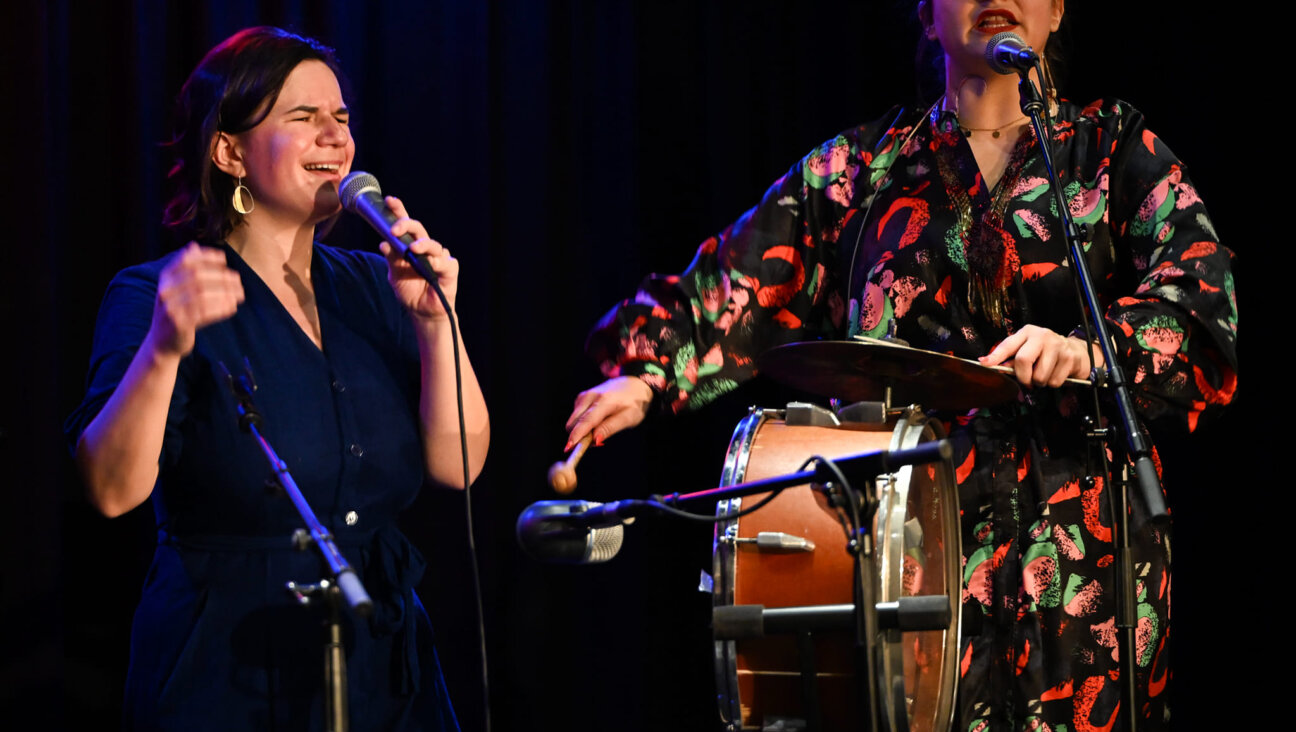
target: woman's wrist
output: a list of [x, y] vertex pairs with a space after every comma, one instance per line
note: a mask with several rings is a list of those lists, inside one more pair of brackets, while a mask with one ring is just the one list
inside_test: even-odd
[[1081, 355], [1081, 363], [1076, 370], [1075, 378], [1089, 379], [1094, 371], [1105, 372], [1106, 365], [1100, 344], [1095, 340], [1087, 340], [1083, 327], [1078, 327], [1068, 336], [1069, 340], [1073, 340]]

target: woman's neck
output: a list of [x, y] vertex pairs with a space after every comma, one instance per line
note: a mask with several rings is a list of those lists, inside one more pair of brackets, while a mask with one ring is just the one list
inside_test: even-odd
[[297, 324], [318, 348], [323, 348], [322, 332], [311, 273], [314, 224], [272, 227], [268, 214], [256, 219], [255, 211], [244, 217], [243, 222], [229, 234], [228, 243], [265, 284]]
[[956, 113], [960, 123], [964, 128], [975, 130], [995, 130], [1024, 119], [1025, 115], [1021, 111], [1017, 81], [1018, 77], [993, 74], [986, 76], [970, 75], [948, 76], [944, 102], [945, 108]]
[[255, 211], [245, 216], [241, 224], [232, 229], [226, 241], [255, 272], [268, 281], [271, 276], [281, 276], [284, 271], [292, 272], [308, 282], [312, 257], [314, 225], [284, 225], [276, 226], [266, 217], [257, 217]]

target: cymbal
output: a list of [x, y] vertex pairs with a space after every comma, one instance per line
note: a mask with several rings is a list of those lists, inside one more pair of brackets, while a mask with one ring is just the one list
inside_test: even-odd
[[838, 341], [817, 341], [787, 344], [767, 351], [758, 358], [758, 369], [781, 383], [806, 392], [851, 401], [883, 401], [889, 385], [893, 407], [915, 404], [932, 409], [965, 410], [1002, 404], [1015, 400], [1019, 393], [1016, 381], [1006, 373], [971, 361], [943, 354], [880, 342]]

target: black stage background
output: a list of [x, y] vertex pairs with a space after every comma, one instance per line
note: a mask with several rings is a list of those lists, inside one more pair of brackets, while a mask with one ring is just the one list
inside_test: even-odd
[[[2, 53], [6, 79], [10, 239], [2, 249], [5, 408], [0, 428], [5, 502], [3, 610], [5, 705], [43, 729], [108, 729], [114, 725], [126, 659], [128, 623], [153, 541], [149, 508], [106, 522], [87, 508], [61, 436], [60, 421], [80, 399], [94, 316], [106, 282], [121, 267], [157, 257], [173, 246], [159, 227], [169, 101], [203, 52], [241, 26], [284, 25], [336, 46], [352, 83], [358, 168], [374, 172], [463, 262], [459, 308], [466, 340], [493, 412], [493, 443], [487, 469], [474, 488], [496, 729], [713, 730], [706, 597], [695, 591], [699, 569], [709, 565], [710, 532], [668, 520], [639, 522], [616, 561], [596, 567], [544, 567], [520, 555], [512, 525], [524, 505], [548, 497], [544, 471], [561, 453], [564, 421], [575, 393], [600, 379], [580, 351], [587, 328], [647, 272], [682, 270], [698, 243], [756, 201], [766, 186], [817, 143], [912, 96], [911, 3], [652, 2], [349, 2], [88, 3], [53, 0], [12, 9]], [[1244, 68], [1216, 72], [1208, 16], [1190, 17], [1178, 3], [1071, 2], [1071, 72], [1065, 95], [1085, 102], [1103, 92], [1133, 101], [1190, 166], [1222, 237], [1238, 253], [1245, 335], [1242, 397], [1233, 412], [1168, 454], [1176, 524], [1174, 606], [1176, 716], [1187, 730], [1252, 687], [1240, 661], [1254, 652], [1228, 639], [1224, 615], [1210, 604], [1260, 593], [1270, 531], [1246, 513], [1266, 495], [1244, 482], [1265, 386], [1277, 383], [1255, 359], [1262, 285], [1254, 276], [1266, 231], [1249, 207], [1268, 179], [1262, 107], [1225, 82], [1249, 75]], [[713, 485], [732, 428], [748, 404], [777, 402], [769, 386], [757, 384], [699, 415], [618, 438], [583, 465], [581, 497], [610, 499]], [[461, 494], [427, 491], [404, 523], [433, 566], [420, 589], [438, 629], [445, 672], [465, 729], [481, 727], [479, 676]], [[329, 239], [337, 245], [374, 248], [373, 235], [347, 221]]]

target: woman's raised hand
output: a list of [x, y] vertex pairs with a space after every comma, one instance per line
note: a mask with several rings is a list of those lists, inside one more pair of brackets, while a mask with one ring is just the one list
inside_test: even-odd
[[244, 299], [244, 291], [239, 274], [227, 266], [226, 253], [219, 249], [201, 246], [191, 241], [160, 274], [151, 327], [154, 345], [165, 354], [184, 357], [193, 349], [197, 329], [232, 317]]
[[[402, 202], [394, 196], [386, 196], [385, 202], [399, 220], [391, 226], [391, 232], [398, 237], [408, 233], [415, 237], [415, 241], [409, 245], [413, 253], [426, 255], [433, 271], [437, 276], [439, 286], [452, 308], [455, 302], [459, 264], [450, 254], [449, 250], [438, 242], [430, 238], [422, 223], [410, 218]], [[445, 318], [446, 312], [435, 292], [408, 262], [386, 242], [382, 242], [379, 249], [389, 262], [389, 279], [399, 301], [414, 315], [425, 318]]]
[[570, 449], [583, 437], [592, 434], [595, 444], [600, 444], [613, 434], [640, 424], [647, 414], [653, 395], [651, 388], [642, 380], [636, 377], [624, 376], [607, 380], [597, 386], [582, 392], [576, 397], [573, 410], [566, 424], [569, 436], [566, 450]]

